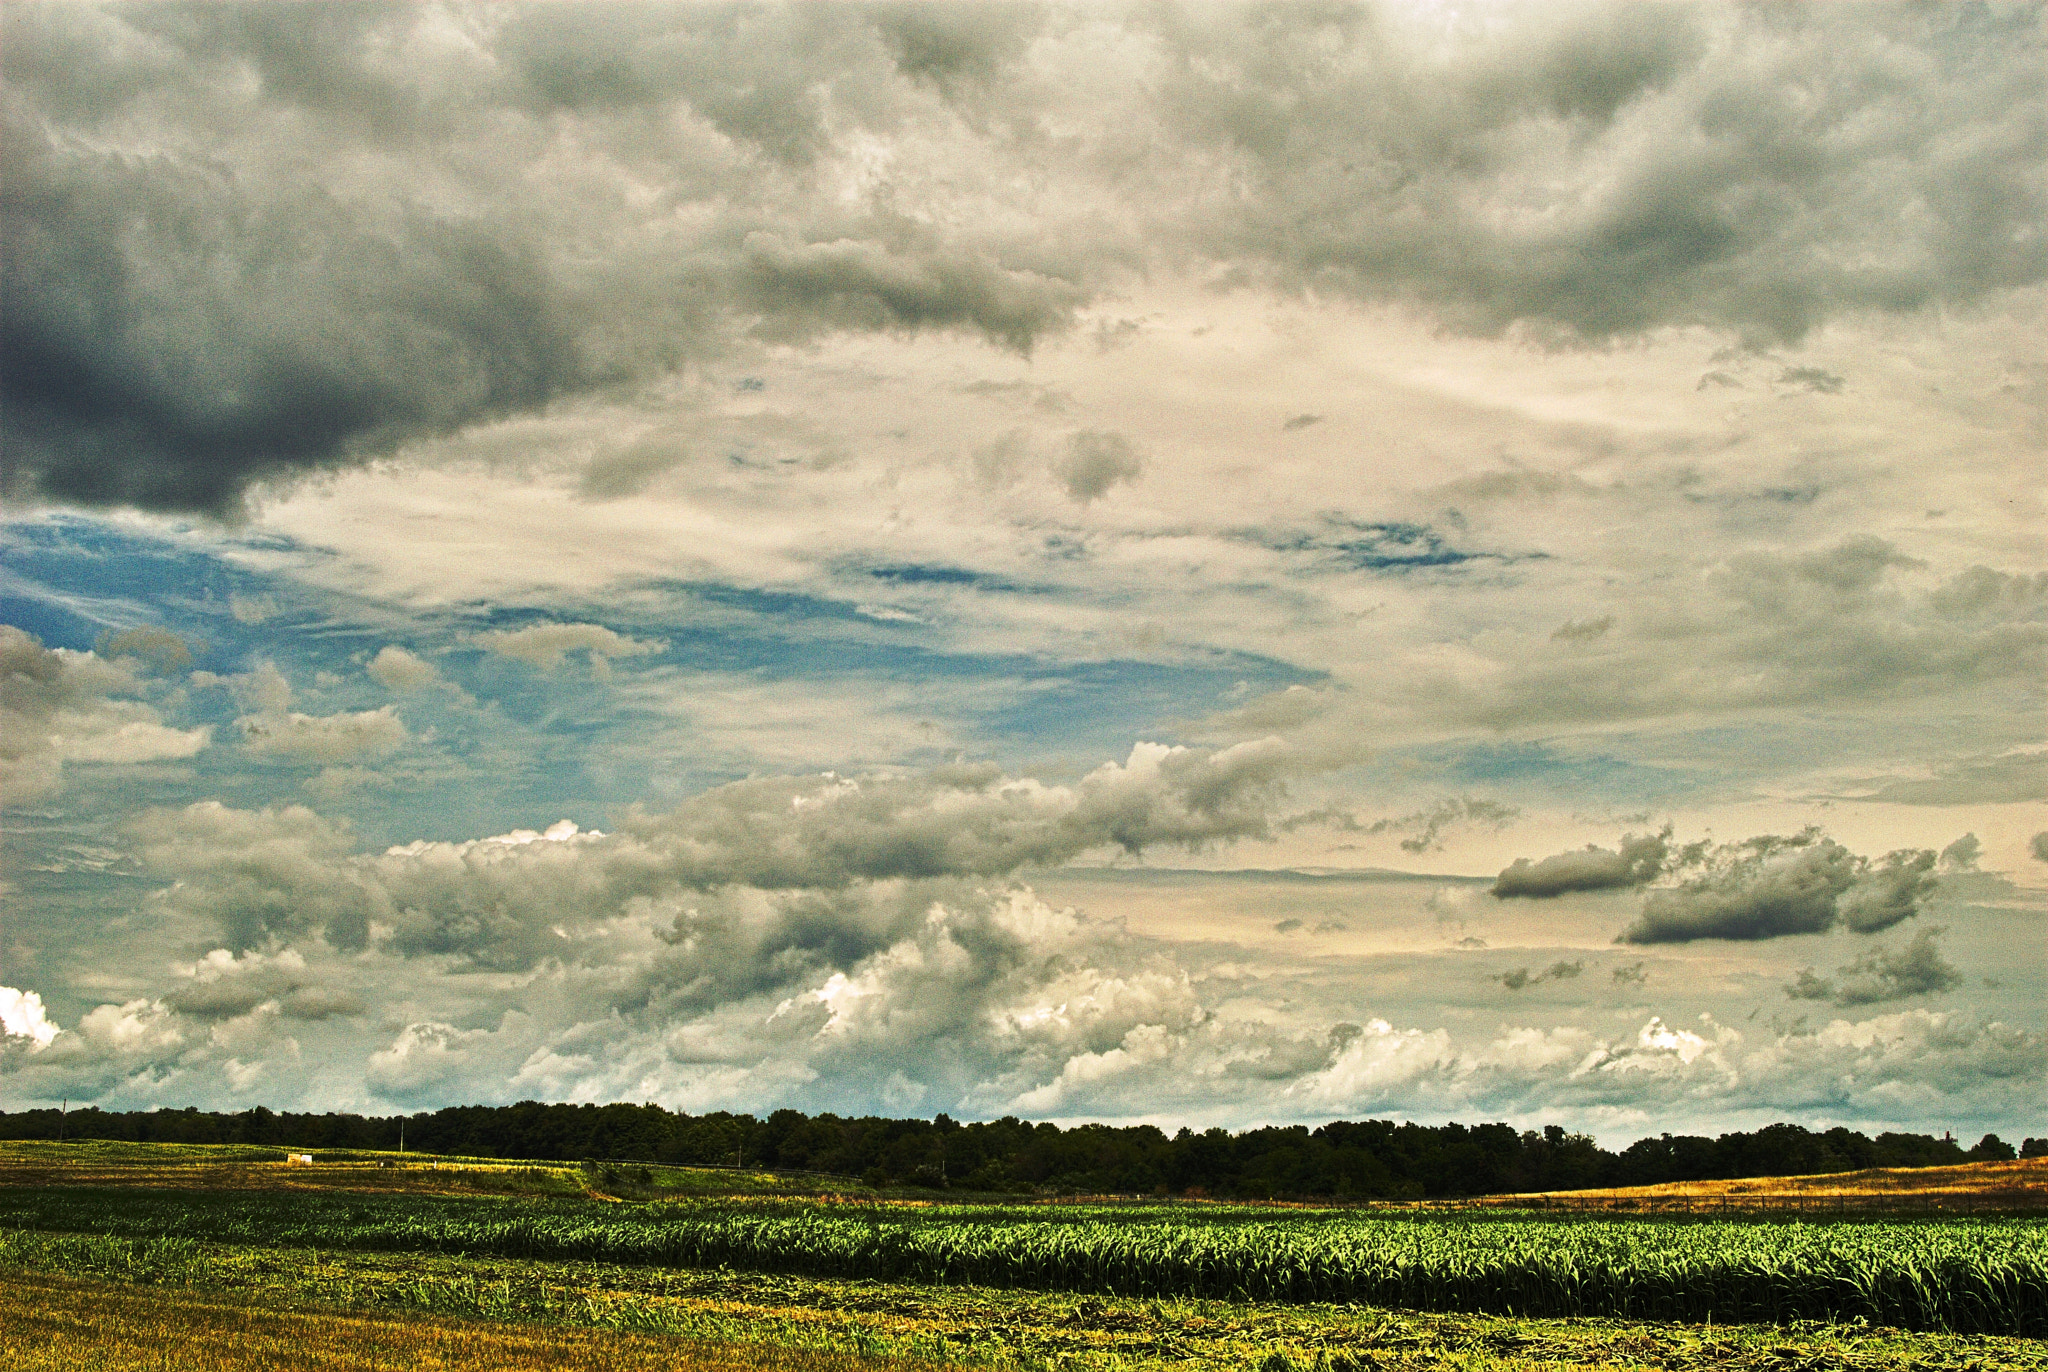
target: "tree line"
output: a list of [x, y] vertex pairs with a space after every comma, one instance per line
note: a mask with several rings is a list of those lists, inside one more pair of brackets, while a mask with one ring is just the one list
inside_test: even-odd
[[[823, 1172], [881, 1185], [1028, 1193], [1069, 1191], [1252, 1198], [1301, 1197], [1413, 1199], [1851, 1171], [1872, 1167], [1924, 1167], [2013, 1158], [2016, 1150], [1992, 1134], [1967, 1149], [1951, 1138], [1888, 1132], [1872, 1137], [1841, 1127], [1816, 1132], [1788, 1122], [1712, 1138], [1663, 1134], [1615, 1152], [1557, 1126], [1521, 1131], [1503, 1123], [1434, 1126], [1378, 1120], [1168, 1134], [1155, 1126], [1059, 1125], [1015, 1119], [962, 1123], [942, 1114], [931, 1119], [853, 1118], [779, 1110], [763, 1118], [723, 1111], [694, 1117], [652, 1105], [526, 1102], [505, 1106], [463, 1106], [405, 1116], [171, 1109], [132, 1112], [32, 1110], [0, 1114], [0, 1138], [264, 1145], [302, 1149], [394, 1150], [532, 1161], [624, 1161], [676, 1165], [725, 1165]], [[2048, 1155], [2048, 1139], [2028, 1139], [2021, 1156]]]

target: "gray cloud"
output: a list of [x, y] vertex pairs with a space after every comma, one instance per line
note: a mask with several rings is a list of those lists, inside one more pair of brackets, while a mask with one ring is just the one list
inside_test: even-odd
[[[17, 5], [8, 18], [4, 293], [5, 489], [17, 496], [233, 514], [248, 483], [359, 460], [418, 438], [642, 381], [760, 340], [801, 341], [836, 330], [956, 330], [1023, 352], [1132, 270], [1224, 267], [1238, 283], [1413, 303], [1455, 329], [1595, 341], [1666, 325], [1705, 325], [1757, 343], [1795, 339], [1842, 312], [1952, 306], [2042, 280], [2041, 82], [2026, 11], [1533, 7], [1454, 32], [1394, 12], [1230, 6], [1194, 13], [942, 6], [525, 8], [479, 16], [399, 7], [235, 5], [111, 10]], [[1790, 383], [1830, 390], [1834, 377], [1793, 367]]]
[[242, 716], [235, 721], [243, 733], [245, 748], [252, 753], [297, 761], [330, 764], [387, 756], [411, 741], [411, 734], [391, 705], [372, 710], [315, 717], [294, 711]]
[[2048, 752], [2024, 750], [1993, 757], [1955, 760], [1936, 766], [1931, 778], [1889, 781], [1870, 792], [1846, 798], [1880, 803], [1922, 805], [2003, 804], [2035, 801], [2048, 794]]
[[1599, 638], [1614, 626], [1614, 618], [1611, 614], [1583, 621], [1568, 621], [1553, 632], [1551, 638], [1557, 641], [1586, 641]]
[[1405, 851], [1417, 854], [1442, 850], [1444, 831], [1459, 825], [1481, 825], [1495, 829], [1505, 828], [1521, 816], [1521, 809], [1489, 799], [1445, 798], [1428, 809], [1399, 817], [1378, 820], [1363, 830], [1373, 835], [1413, 831], [1412, 836], [1401, 840], [1400, 847]]
[[1135, 482], [1143, 472], [1143, 460], [1128, 439], [1120, 433], [1084, 431], [1070, 437], [1067, 454], [1054, 464], [1055, 472], [1071, 499], [1084, 503], [1100, 498], [1117, 484]]
[[210, 800], [177, 810], [146, 812], [130, 826], [150, 867], [178, 879], [162, 898], [173, 907], [202, 917], [217, 926], [236, 952], [260, 946], [272, 937], [318, 934], [344, 950], [364, 947], [372, 918], [390, 919], [391, 906], [386, 894], [351, 870], [352, 834], [347, 823], [330, 821], [303, 806], [274, 807], [260, 811], [239, 811]]
[[401, 647], [387, 643], [365, 667], [365, 672], [386, 689], [399, 693], [408, 693], [432, 684], [440, 678], [434, 665]]
[[1754, 940], [1825, 931], [1841, 922], [1857, 932], [1876, 932], [1914, 915], [1936, 882], [1931, 872], [1936, 860], [1932, 850], [1899, 850], [1874, 863], [1825, 837], [1817, 827], [1792, 836], [1761, 836], [1697, 854], [1698, 873], [1674, 886], [1649, 891], [1638, 919], [1619, 935], [1618, 942], [1641, 944], [1684, 942], [1705, 938]]
[[1940, 871], [1946, 872], [1969, 872], [1976, 871], [1983, 846], [1973, 831], [1963, 835], [1942, 849], [1939, 860]]
[[1825, 1000], [1844, 1007], [1886, 1002], [1949, 990], [1962, 982], [1961, 974], [1942, 957], [1934, 938], [1944, 930], [1930, 927], [1897, 949], [1879, 948], [1839, 969], [1840, 981], [1816, 976], [1811, 969], [1803, 969], [1786, 991], [1794, 999]]
[[543, 266], [523, 244], [495, 240], [485, 228], [410, 211], [390, 226], [316, 191], [263, 187], [159, 158], [85, 152], [69, 139], [14, 118], [6, 124], [9, 251], [0, 359], [4, 359], [9, 491], [85, 503], [220, 512], [236, 509], [245, 483], [387, 450], [406, 438], [537, 406], [593, 380]]
[[989, 764], [946, 767], [895, 779], [794, 778], [741, 782], [708, 793], [666, 816], [634, 819], [628, 827], [650, 838], [687, 837], [682, 879], [695, 886], [741, 883], [772, 888], [837, 886], [860, 879], [1003, 874], [1027, 865], [1056, 865], [1089, 850], [1106, 848], [1136, 853], [1155, 846], [1191, 847], [1266, 834], [1288, 779], [1327, 769], [1349, 759], [1322, 756], [1271, 737], [1213, 751], [1140, 744], [1123, 763], [1106, 763], [1071, 786], [1049, 787], [1032, 780], [1007, 778]]
[[1526, 967], [1512, 970], [1497, 977], [1507, 990], [1516, 991], [1544, 982], [1574, 979], [1581, 975], [1584, 969], [1584, 961], [1570, 962], [1559, 960], [1543, 970], [1533, 973]]
[[162, 660], [171, 659], [170, 645], [149, 631], [129, 631], [106, 640], [119, 655], [112, 660], [93, 654], [45, 648], [34, 634], [0, 623], [0, 799], [12, 805], [59, 790], [65, 763], [135, 763], [192, 757], [212, 739], [210, 727], [181, 730], [166, 726], [156, 708], [136, 698], [144, 690], [135, 673], [139, 654], [146, 650]]
[[311, 1021], [362, 1014], [364, 1005], [355, 994], [321, 982], [309, 972], [304, 956], [288, 948], [277, 954], [249, 953], [237, 958], [220, 949], [192, 967], [189, 980], [162, 996], [162, 1004], [174, 1013], [204, 1020], [230, 1019], [246, 1015], [265, 1005], [272, 1005], [286, 1018]]
[[[2040, 189], [2014, 173], [2039, 161], [2038, 74], [2020, 13], [1989, 19], [1808, 10], [1792, 25], [1765, 24], [1703, 9], [1586, 6], [1523, 12], [1471, 47], [1431, 57], [1405, 47], [1400, 26], [1359, 13], [1221, 11], [1192, 40], [1206, 61], [1187, 68], [1172, 90], [1184, 127], [1258, 187], [1204, 229], [1234, 253], [1269, 255], [1304, 284], [1426, 301], [1475, 331], [1531, 319], [1594, 338], [1680, 320], [1732, 328], [1753, 339], [1795, 339], [1835, 310], [1897, 309], [2039, 279]], [[1817, 105], [1799, 101], [1783, 78], [1793, 68], [1833, 72]], [[1945, 147], [1944, 128], [1988, 123], [1999, 151]], [[1896, 205], [1933, 203], [1933, 222], [1899, 240]], [[1870, 244], [1870, 257], [1821, 259], [1809, 251], [1821, 242]], [[1533, 198], [1528, 215], [1492, 214], [1489, 207], [1516, 191]], [[1876, 77], [1903, 59], [1923, 74], [1905, 84]], [[1482, 154], [1505, 143], [1544, 158]], [[1980, 231], [1987, 215], [2011, 236], [2001, 242]], [[2011, 57], [1987, 55], [1980, 44], [2012, 42]]]
[[1663, 874], [1672, 830], [1669, 826], [1656, 835], [1625, 835], [1616, 851], [1589, 845], [1584, 849], [1557, 854], [1533, 863], [1526, 858], [1518, 859], [1500, 873], [1490, 893], [1498, 898], [1524, 897], [1547, 898], [1572, 892], [1636, 887], [1649, 884]]
[[[370, 7], [305, 12], [232, 5], [222, 9], [13, 13], [6, 74], [19, 94], [6, 123], [5, 361], [7, 489], [77, 502], [233, 513], [248, 482], [359, 460], [409, 441], [655, 375], [754, 335], [788, 342], [839, 329], [966, 329], [1021, 351], [1086, 297], [1037, 251], [1026, 264], [974, 226], [947, 233], [877, 197], [846, 208], [832, 176], [832, 129], [891, 125], [928, 107], [915, 82], [945, 65], [904, 56], [903, 27], [860, 12], [733, 12], [649, 6], [601, 25], [533, 10], [472, 31], [476, 48], [439, 43], [429, 12]], [[547, 171], [557, 128], [598, 152], [565, 176]], [[620, 187], [643, 176], [657, 197], [631, 205]], [[701, 211], [695, 232], [677, 240], [677, 205]], [[906, 68], [892, 73], [890, 35]], [[116, 145], [139, 133], [138, 156]], [[357, 173], [374, 159], [374, 188]]]
[[620, 451], [603, 455], [592, 461], [584, 470], [578, 484], [578, 494], [589, 500], [613, 500], [640, 493], [664, 473], [681, 464], [687, 455], [679, 439], [672, 436], [657, 436], [637, 441]]
[[566, 653], [585, 652], [594, 671], [602, 675], [608, 671], [611, 658], [650, 654], [666, 646], [661, 640], [637, 640], [595, 623], [537, 623], [514, 630], [484, 631], [472, 636], [471, 641], [495, 654], [523, 661], [545, 672], [558, 669]]
[[1268, 737], [1213, 752], [1148, 744], [1064, 787], [1004, 775], [993, 765], [954, 765], [899, 776], [762, 778], [721, 786], [662, 814], [633, 810], [615, 834], [583, 833], [572, 824], [464, 843], [417, 843], [375, 855], [354, 856], [349, 830], [299, 806], [240, 812], [213, 802], [149, 814], [135, 826], [149, 864], [180, 879], [163, 898], [182, 909], [214, 920], [237, 952], [270, 938], [320, 934], [339, 948], [364, 947], [372, 924], [388, 927], [394, 948], [406, 954], [453, 954], [508, 968], [573, 954], [583, 932], [631, 910], [717, 922], [720, 906], [697, 897], [734, 888], [752, 889], [749, 921], [837, 927], [838, 892], [870, 883], [1004, 877], [1029, 866], [1055, 866], [1093, 850], [1136, 854], [1155, 847], [1191, 848], [1267, 835], [1290, 780], [1344, 765], [1349, 756], [1325, 756]]
[[[410, 743], [412, 736], [393, 706], [316, 717], [289, 709], [295, 695], [290, 682], [273, 662], [264, 659], [249, 673], [226, 678], [198, 672], [190, 677], [195, 686], [224, 686], [247, 712], [234, 720], [249, 753], [297, 762], [337, 764], [383, 757]], [[397, 660], [381, 656], [370, 665], [374, 676], [380, 667], [399, 667]], [[431, 667], [412, 658], [414, 667]]]
[[106, 659], [131, 658], [159, 672], [172, 672], [188, 667], [192, 661], [191, 647], [175, 634], [154, 626], [144, 626], [118, 631], [110, 630], [102, 633], [95, 645], [95, 653]]
[[1922, 901], [1936, 889], [1939, 880], [1932, 874], [1937, 860], [1933, 850], [1898, 850], [1875, 862], [1864, 865], [1855, 884], [1843, 895], [1839, 903], [1840, 922], [1857, 933], [1872, 933], [1887, 929], [1918, 913]]
[[[1665, 717], [1682, 712], [1784, 707], [1805, 702], [1899, 701], [2009, 682], [2035, 693], [2048, 673], [2048, 577], [1974, 567], [1924, 589], [1911, 577], [1925, 565], [1881, 538], [1858, 535], [1804, 554], [1750, 553], [1730, 558], [1706, 577], [1711, 596], [1656, 606], [1652, 625], [1621, 619], [1598, 639], [1598, 661], [1589, 665], [1584, 639], [1524, 639], [1484, 686], [1438, 677], [1418, 682], [1416, 707], [1432, 717], [1502, 728], [1525, 728], [1538, 721], [1610, 723], [1620, 719]], [[2041, 754], [2035, 751], [1956, 764], [1933, 781], [1893, 781], [1870, 799], [1941, 805], [2005, 797], [2038, 782]]]
[[1785, 368], [1776, 379], [1780, 385], [1795, 386], [1818, 394], [1838, 394], [1844, 385], [1844, 379], [1819, 367], [1802, 366]]
[[782, 325], [766, 335], [799, 338], [822, 329], [909, 330], [932, 327], [971, 327], [1005, 347], [1027, 353], [1035, 338], [1064, 324], [1085, 295], [1071, 283], [1027, 271], [1006, 270], [973, 252], [949, 248], [922, 231], [899, 243], [852, 242], [806, 243], [778, 234], [755, 232], [743, 243], [742, 298]]

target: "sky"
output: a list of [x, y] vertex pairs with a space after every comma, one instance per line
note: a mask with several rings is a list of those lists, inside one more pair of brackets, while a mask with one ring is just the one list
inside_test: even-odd
[[523, 1099], [1232, 1127], [1351, 1118], [1562, 1124], [1607, 1142], [1772, 1123], [2019, 1138], [2048, 1132], [2048, 559], [2043, 550], [2048, 73], [2041, 5], [1304, 4], [9, 4], [0, 14], [0, 800], [0, 1104], [409, 1111]]

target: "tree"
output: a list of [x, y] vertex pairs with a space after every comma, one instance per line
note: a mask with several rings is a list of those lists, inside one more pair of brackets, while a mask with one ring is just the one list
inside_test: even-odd
[[1973, 1149], [1969, 1150], [1968, 1156], [1974, 1161], [1993, 1161], [2014, 1160], [2015, 1150], [1996, 1135], [1987, 1133]]

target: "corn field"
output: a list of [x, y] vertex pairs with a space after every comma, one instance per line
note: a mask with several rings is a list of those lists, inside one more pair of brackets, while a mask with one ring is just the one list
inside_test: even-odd
[[1255, 1301], [1355, 1303], [1433, 1311], [1732, 1323], [1865, 1320], [1874, 1325], [1960, 1333], [2048, 1335], [2048, 1225], [2033, 1220], [1834, 1223], [1480, 1218], [1364, 1218], [1354, 1214], [1078, 1209], [865, 1208], [793, 1205], [582, 1206], [352, 1197], [245, 1198], [233, 1206], [193, 1194], [57, 1191], [9, 1196], [0, 1225], [149, 1237], [166, 1234], [224, 1242], [703, 1268], [1142, 1296], [1193, 1296]]

